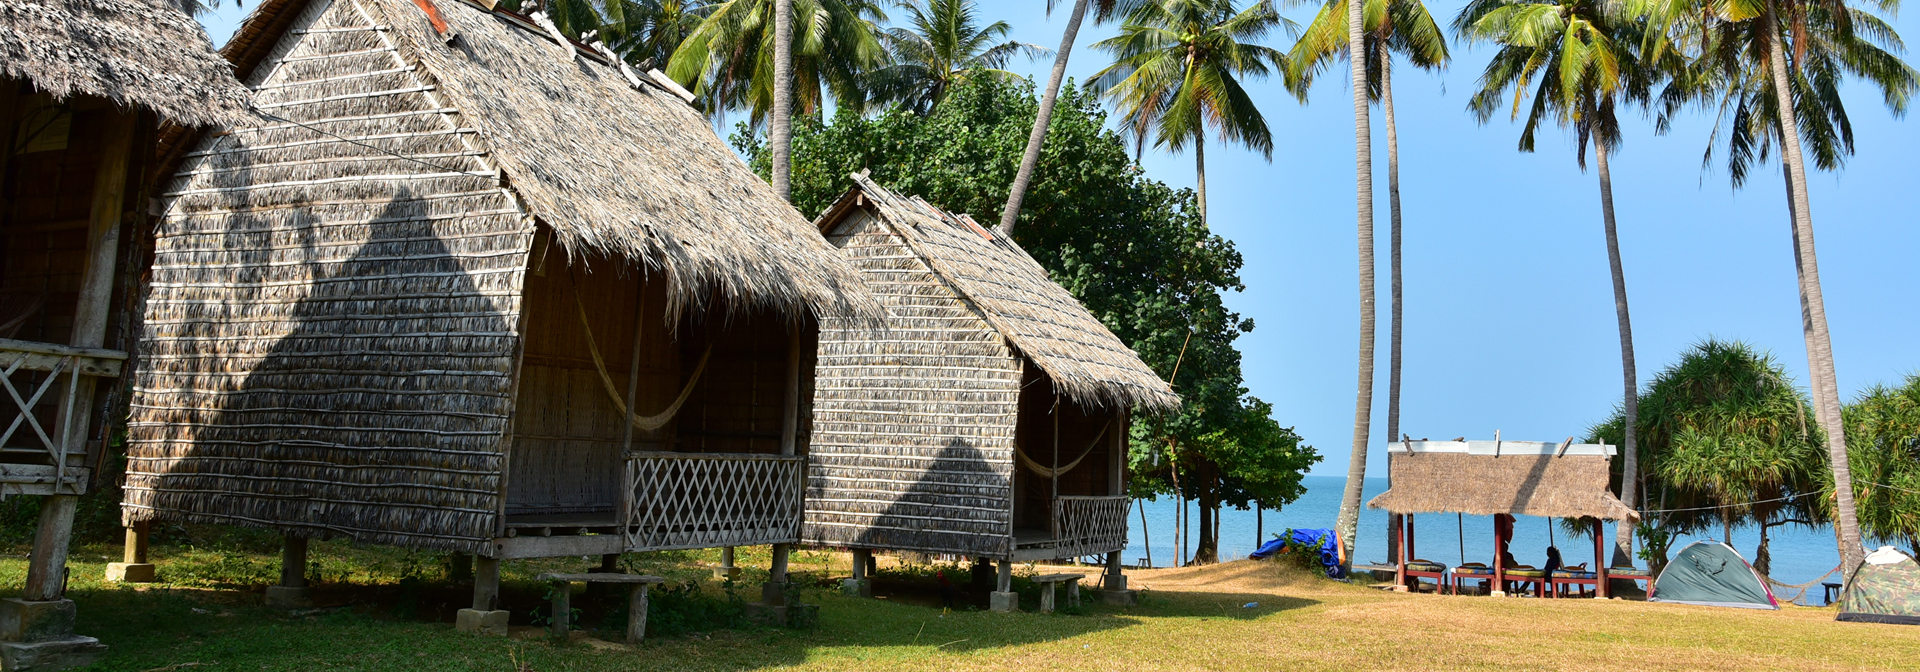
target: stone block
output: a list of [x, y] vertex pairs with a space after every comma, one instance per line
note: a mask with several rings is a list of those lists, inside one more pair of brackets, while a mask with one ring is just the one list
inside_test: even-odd
[[148, 583], [155, 582], [157, 577], [156, 566], [151, 563], [110, 563], [107, 568], [106, 575], [106, 580], [110, 582], [141, 583]]
[[74, 602], [65, 599], [42, 601], [30, 601], [18, 598], [7, 598], [0, 601], [0, 642], [39, 642], [64, 640], [72, 638], [77, 610]]
[[265, 597], [265, 605], [272, 607], [294, 609], [312, 607], [311, 589], [307, 587], [276, 586], [267, 587]]
[[1100, 602], [1107, 605], [1129, 607], [1138, 605], [1138, 590], [1118, 590], [1097, 589], [1092, 591]]
[[483, 611], [471, 609], [461, 609], [457, 612], [456, 631], [504, 637], [509, 635], [509, 611], [503, 610]]
[[64, 639], [35, 642], [0, 642], [0, 670], [11, 672], [49, 672], [93, 665], [100, 660], [107, 648], [92, 637], [70, 636]]
[[849, 578], [842, 581], [842, 592], [849, 596], [868, 598], [873, 597], [873, 588], [871, 580], [865, 579], [853, 579]]
[[990, 593], [990, 610], [996, 612], [1013, 612], [1019, 610], [1019, 593], [1010, 591], [1006, 592], [995, 591]]
[[717, 567], [713, 568], [713, 575], [715, 579], [723, 581], [731, 579], [738, 580], [741, 575], [742, 569], [736, 565], [732, 567]]

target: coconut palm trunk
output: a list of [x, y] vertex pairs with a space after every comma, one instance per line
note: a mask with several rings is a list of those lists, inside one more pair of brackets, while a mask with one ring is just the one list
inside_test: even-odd
[[791, 121], [793, 66], [792, 50], [793, 44], [793, 0], [774, 0], [775, 52], [773, 56], [773, 73], [774, 77], [769, 126], [769, 142], [771, 149], [772, 185], [781, 199], [790, 201], [791, 181]]
[[[1375, 284], [1370, 129], [1363, 34], [1363, 2], [1351, 1], [1348, 5], [1349, 58], [1355, 122], [1356, 156], [1356, 195], [1360, 313], [1359, 361], [1355, 415], [1348, 478], [1336, 522], [1336, 531], [1345, 547], [1352, 550], [1356, 535], [1370, 438], [1371, 405], [1373, 390], [1375, 335]], [[1347, 556], [1349, 565], [1352, 557], [1350, 552]]]
[[1826, 438], [1835, 486], [1835, 521], [1842, 566], [1847, 581], [1864, 556], [1858, 524], [1831, 345], [1820, 282], [1801, 142], [1791, 91], [1791, 84], [1779, 22], [1778, 6], [1769, 6], [1768, 57], [1780, 124], [1783, 168], [1788, 172], [1789, 198], [1793, 212], [1792, 225], [1802, 305], [1803, 331], [1808, 357], [1808, 368], [1815, 414]]
[[[1391, 56], [1386, 39], [1376, 39], [1376, 56], [1379, 60], [1382, 105], [1388, 154], [1387, 168], [1390, 215], [1390, 313], [1389, 394], [1387, 416], [1388, 441], [1396, 441], [1401, 437], [1399, 421], [1402, 374], [1402, 227], [1399, 183], [1396, 117], [1391, 90]], [[1400, 514], [1389, 514], [1388, 562], [1396, 562], [1400, 552], [1398, 531], [1403, 523]]]
[[[1609, 151], [1605, 142], [1596, 137], [1594, 144], [1604, 228], [1612, 281], [1621, 347], [1623, 378], [1623, 466], [1620, 497], [1630, 507], [1635, 507], [1637, 462], [1636, 432], [1638, 415], [1638, 387], [1628, 300], [1618, 239], [1610, 173]], [[1614, 550], [1611, 563], [1618, 566], [1630, 566], [1633, 529], [1632, 521], [1617, 521]]]
[[1051, 72], [1049, 81], [1041, 101], [1037, 116], [999, 224], [995, 229], [1002, 235], [1009, 235], [1020, 212], [1024, 195], [1030, 184], [1064, 76], [1070, 53], [1091, 0], [1076, 0]]
[[1196, 162], [1196, 186], [1197, 208], [1200, 220], [1204, 228], [1208, 225], [1206, 177], [1204, 154], [1204, 137], [1196, 137], [1194, 146]]

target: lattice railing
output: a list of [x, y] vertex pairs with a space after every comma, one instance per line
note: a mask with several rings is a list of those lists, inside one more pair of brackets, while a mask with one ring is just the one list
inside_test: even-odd
[[[119, 351], [75, 347], [0, 338], [0, 389], [6, 396], [0, 407], [14, 409], [6, 427], [0, 434], [0, 498], [10, 494], [82, 494], [86, 469], [70, 464], [85, 455], [84, 438], [86, 427], [60, 425], [76, 425], [75, 403], [91, 403], [77, 397], [95, 388], [90, 378], [118, 378], [128, 355]], [[55, 409], [51, 418], [35, 410], [50, 401]]]
[[803, 457], [754, 454], [644, 452], [631, 454], [627, 460], [626, 481], [631, 503], [625, 526], [625, 544], [628, 551], [704, 548], [798, 542], [803, 505]]
[[1056, 533], [1055, 547], [1059, 552], [1059, 557], [1073, 557], [1100, 554], [1123, 549], [1127, 542], [1127, 518], [1132, 500], [1125, 496], [1058, 496], [1053, 503], [1053, 516]]

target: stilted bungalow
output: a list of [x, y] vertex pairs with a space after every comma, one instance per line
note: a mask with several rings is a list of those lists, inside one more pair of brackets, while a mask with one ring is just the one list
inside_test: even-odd
[[854, 187], [815, 221], [818, 229], [850, 260], [888, 311], [887, 330], [831, 319], [821, 329], [804, 535], [807, 544], [854, 549], [857, 558], [876, 548], [962, 555], [1000, 560], [998, 592], [1009, 591], [1010, 561], [1056, 560], [1104, 554], [1108, 565], [1105, 587], [1124, 590], [1119, 553], [1126, 545], [1125, 460], [1129, 409], [1160, 413], [1177, 408], [1179, 399], [1163, 381], [1014, 242], [972, 221], [880, 187], [862, 175], [853, 175]]
[[[1425, 577], [1436, 580], [1436, 592], [1459, 591], [1464, 582], [1488, 582], [1490, 594], [1504, 594], [1510, 584], [1527, 584], [1538, 596], [1553, 596], [1570, 587], [1593, 587], [1597, 597], [1610, 596], [1609, 573], [1645, 581], [1647, 575], [1631, 568], [1610, 568], [1606, 565], [1604, 519], [1629, 524], [1640, 516], [1610, 491], [1610, 463], [1616, 447], [1604, 444], [1575, 444], [1570, 437], [1566, 442], [1508, 441], [1404, 441], [1388, 444], [1391, 488], [1370, 501], [1367, 506], [1403, 515], [1403, 526], [1399, 531], [1401, 554], [1394, 561], [1399, 586]], [[1516, 566], [1508, 560], [1513, 515], [1585, 519], [1593, 525], [1594, 564], [1558, 568]], [[1490, 562], [1465, 562], [1454, 568], [1419, 557], [1415, 548], [1414, 515], [1425, 513], [1448, 513], [1495, 516], [1495, 545]]]
[[268, 597], [294, 604], [304, 597], [304, 540], [325, 537], [479, 555], [475, 602], [462, 627], [504, 631], [504, 612], [495, 611], [499, 559], [798, 542], [807, 398], [818, 317], [878, 315], [878, 306], [845, 262], [713, 133], [676, 84], [618, 62], [600, 45], [571, 42], [547, 20], [452, 0], [265, 0], [226, 49], [261, 119], [192, 140], [164, 194], [134, 390], [124, 511], [128, 522], [162, 520], [267, 527], [289, 536], [283, 579]]
[[74, 603], [64, 599], [68, 544], [78, 496], [88, 493], [104, 459], [103, 438], [127, 356], [128, 305], [141, 238], [139, 231], [156, 165], [156, 135], [160, 128], [232, 122], [244, 114], [246, 94], [199, 26], [170, 0], [25, 0], [0, 3], [0, 190], [0, 385], [6, 389], [0, 412], [0, 500], [15, 495], [45, 497], [22, 596], [0, 601], [0, 669], [50, 669], [87, 663], [103, 649], [94, 639], [73, 634]]

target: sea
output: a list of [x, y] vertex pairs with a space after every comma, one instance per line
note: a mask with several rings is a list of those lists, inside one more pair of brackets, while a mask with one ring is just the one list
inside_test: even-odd
[[[1346, 480], [1342, 477], [1308, 476], [1302, 479], [1307, 491], [1300, 499], [1281, 508], [1259, 511], [1222, 508], [1220, 551], [1222, 559], [1244, 558], [1262, 543], [1289, 528], [1333, 528]], [[1492, 516], [1424, 515], [1415, 516], [1415, 551], [1419, 557], [1453, 566], [1465, 562], [1491, 562], [1494, 552]], [[1813, 582], [1840, 563], [1832, 527], [1789, 526], [1774, 527], [1769, 536], [1773, 580], [1789, 584]], [[1170, 496], [1157, 499], [1140, 501], [1129, 517], [1129, 548], [1124, 552], [1127, 565], [1145, 564], [1150, 553], [1152, 567], [1169, 567], [1175, 564], [1175, 515], [1179, 506]], [[1565, 531], [1545, 518], [1519, 516], [1510, 550], [1521, 563], [1543, 565], [1548, 545], [1557, 545], [1569, 565], [1591, 561], [1592, 538], [1569, 539]], [[1388, 523], [1386, 511], [1362, 508], [1353, 557], [1357, 563], [1386, 563]], [[1760, 537], [1757, 526], [1735, 527], [1730, 545], [1751, 562]], [[1363, 503], [1388, 489], [1386, 478], [1367, 478], [1363, 486]], [[1796, 602], [1815, 605], [1823, 604], [1822, 589], [1816, 585]], [[1688, 536], [1675, 539], [1670, 554], [1695, 540], [1715, 538], [1711, 536]], [[1189, 525], [1199, 525], [1198, 505], [1188, 502]], [[1776, 595], [1785, 601], [1798, 591], [1775, 588]], [[1615, 531], [1610, 522], [1605, 528], [1609, 545]]]

